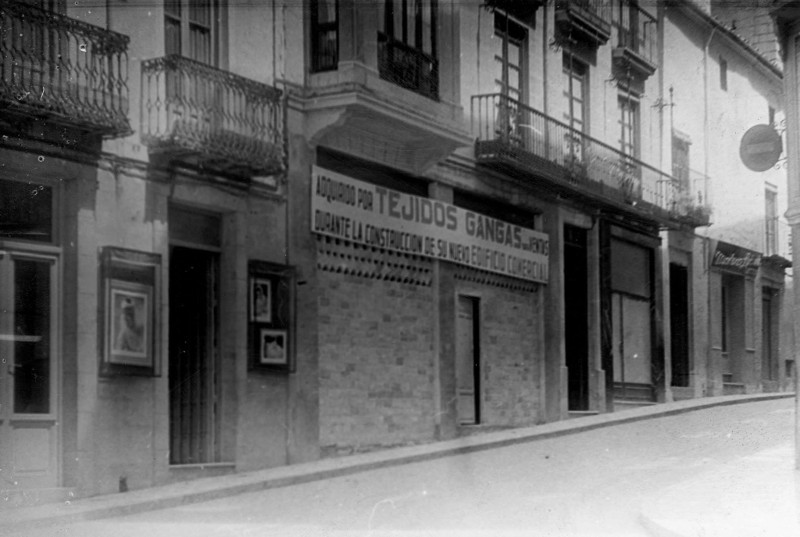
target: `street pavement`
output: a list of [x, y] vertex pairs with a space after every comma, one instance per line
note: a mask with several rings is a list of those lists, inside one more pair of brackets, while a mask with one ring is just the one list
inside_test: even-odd
[[[31, 537], [236, 536], [336, 537], [497, 536], [714, 536], [798, 535], [798, 474], [793, 468], [793, 398], [740, 397], [677, 403], [571, 420], [528, 429], [485, 434], [456, 441], [326, 461], [243, 476], [232, 476], [181, 485], [182, 489], [164, 487], [75, 502], [52, 509], [65, 515], [45, 526], [37, 525], [34, 509], [26, 517], [6, 517], [10, 524], [0, 524], [0, 533]], [[240, 484], [266, 479], [285, 479], [261, 491]], [[67, 521], [69, 514], [86, 517], [107, 516], [98, 520]], [[47, 519], [45, 508], [39, 506], [40, 519]]]

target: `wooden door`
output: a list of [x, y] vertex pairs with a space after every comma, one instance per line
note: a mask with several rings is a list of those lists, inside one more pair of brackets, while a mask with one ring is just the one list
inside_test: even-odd
[[477, 335], [478, 302], [476, 298], [459, 296], [457, 306], [456, 333], [456, 366], [458, 423], [462, 425], [475, 424], [480, 423], [479, 386], [480, 373], [479, 348], [479, 341]]
[[0, 251], [0, 363], [0, 461], [0, 488], [11, 490], [57, 487], [59, 479], [58, 454], [59, 445], [58, 424], [58, 381], [56, 357], [58, 339], [57, 304], [57, 261], [54, 257], [19, 251]]

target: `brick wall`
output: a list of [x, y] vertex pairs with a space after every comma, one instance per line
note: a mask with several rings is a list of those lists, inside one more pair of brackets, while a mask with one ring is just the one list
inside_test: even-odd
[[321, 238], [318, 243], [319, 295], [320, 419], [320, 444], [325, 454], [363, 450], [375, 446], [385, 446], [432, 440], [434, 435], [434, 297], [430, 282], [428, 261], [351, 245]]
[[457, 293], [478, 297], [480, 306], [480, 328], [482, 417], [481, 422], [489, 426], [517, 426], [530, 425], [544, 421], [544, 407], [540, 398], [544, 395], [542, 391], [544, 359], [544, 335], [542, 309], [542, 290], [533, 284], [468, 269], [459, 269], [456, 274], [457, 284]]

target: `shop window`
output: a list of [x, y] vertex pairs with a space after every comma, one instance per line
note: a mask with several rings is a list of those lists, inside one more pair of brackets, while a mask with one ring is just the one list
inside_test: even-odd
[[313, 0], [311, 6], [312, 58], [312, 71], [318, 72], [338, 69], [338, 0]]
[[0, 235], [0, 239], [9, 239], [42, 242], [53, 242], [53, 189], [48, 186], [27, 182], [0, 180]]
[[647, 248], [623, 241], [616, 240], [612, 242], [612, 264], [611, 281], [612, 289], [642, 298], [650, 298], [651, 294], [651, 254]]

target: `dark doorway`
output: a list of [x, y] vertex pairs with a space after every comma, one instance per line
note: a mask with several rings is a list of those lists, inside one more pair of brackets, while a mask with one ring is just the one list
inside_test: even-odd
[[589, 410], [589, 370], [588, 347], [588, 297], [587, 280], [588, 276], [587, 261], [587, 233], [584, 229], [568, 225], [564, 225], [564, 290], [565, 312], [565, 341], [566, 363], [568, 370], [568, 410]]
[[777, 362], [775, 358], [773, 335], [773, 290], [765, 286], [762, 291], [762, 380], [776, 380], [777, 374]]
[[217, 339], [218, 253], [178, 246], [173, 246], [170, 254], [169, 317], [169, 382], [170, 404], [170, 464], [193, 464], [218, 461], [218, 436], [217, 403], [218, 399], [217, 374]]
[[688, 387], [690, 379], [689, 338], [688, 279], [688, 267], [670, 263], [670, 312], [671, 334], [672, 378], [672, 386], [681, 387]]

